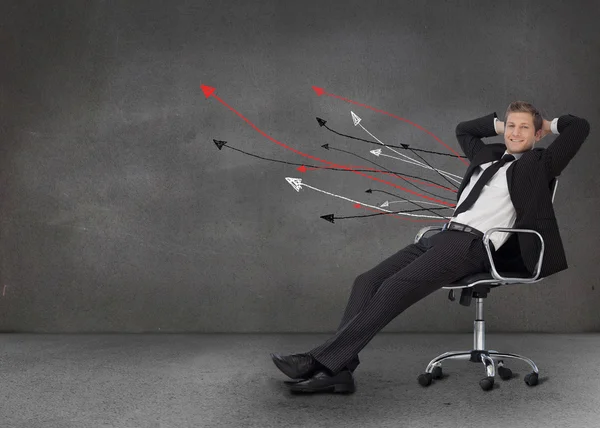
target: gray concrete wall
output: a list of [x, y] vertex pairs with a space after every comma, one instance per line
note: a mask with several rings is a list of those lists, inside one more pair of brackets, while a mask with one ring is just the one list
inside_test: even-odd
[[[411, 242], [419, 228], [436, 222], [381, 216], [325, 222], [320, 215], [353, 216], [373, 213], [349, 202], [306, 188], [297, 194], [284, 177], [296, 177], [324, 191], [374, 205], [389, 199], [382, 193], [364, 193], [370, 188], [409, 194], [349, 172], [326, 170], [298, 172], [296, 166], [254, 158], [229, 147], [292, 163], [318, 164], [267, 139], [215, 98], [206, 99], [199, 84], [215, 87], [217, 96], [274, 139], [302, 153], [344, 165], [375, 166], [352, 155], [322, 148], [323, 144], [359, 154], [390, 169], [435, 180], [440, 177], [405, 163], [368, 154], [375, 146], [336, 135], [317, 124], [317, 116], [339, 132], [367, 139], [371, 138], [351, 121], [350, 109], [363, 118], [361, 124], [384, 142], [446, 153], [452, 152], [430, 135], [401, 120], [328, 96], [317, 96], [312, 86], [405, 118], [427, 129], [453, 150], [460, 151], [453, 133], [456, 123], [496, 111], [501, 118], [508, 103], [519, 98], [536, 104], [549, 119], [568, 112], [588, 119], [593, 129], [585, 145], [562, 174], [555, 205], [571, 269], [534, 284], [496, 289], [486, 307], [489, 331], [587, 332], [600, 330], [598, 263], [599, 153], [595, 130], [599, 121], [600, 9], [597, 3], [562, 1], [421, 1], [417, 2], [305, 1], [218, 2], [181, 0], [1, 1], [0, 173], [0, 331], [73, 332], [327, 332], [336, 328], [354, 277]], [[386, 327], [387, 331], [469, 331], [475, 310], [449, 302], [443, 290], [412, 306]], [[455, 157], [422, 154], [433, 165], [461, 176], [467, 167]], [[218, 150], [212, 139], [228, 141], [228, 147]], [[546, 147], [554, 139], [550, 135], [539, 144]]]

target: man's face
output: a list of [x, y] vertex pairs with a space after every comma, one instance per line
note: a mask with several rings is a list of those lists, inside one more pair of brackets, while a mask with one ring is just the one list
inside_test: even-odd
[[508, 115], [505, 124], [504, 138], [508, 153], [521, 153], [531, 150], [536, 142], [540, 140], [542, 131], [541, 128], [536, 134], [533, 119], [533, 115], [526, 112], [513, 112]]

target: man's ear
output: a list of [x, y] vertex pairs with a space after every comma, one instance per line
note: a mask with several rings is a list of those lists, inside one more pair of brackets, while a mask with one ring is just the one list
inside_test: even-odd
[[542, 129], [539, 129], [535, 134], [535, 140], [536, 142], [541, 140], [542, 136]]

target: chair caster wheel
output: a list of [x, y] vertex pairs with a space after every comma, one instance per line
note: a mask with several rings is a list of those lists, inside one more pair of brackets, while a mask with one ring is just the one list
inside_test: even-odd
[[508, 380], [512, 378], [513, 374], [511, 370], [505, 367], [501, 366], [499, 366], [497, 371], [499, 375], [502, 380]]
[[441, 366], [437, 366], [433, 369], [432, 373], [432, 377], [437, 380], [442, 378], [443, 377], [442, 368]]
[[492, 377], [488, 376], [488, 377], [482, 379], [479, 383], [481, 387], [484, 391], [487, 391], [492, 389], [494, 385], [494, 377]]
[[423, 373], [418, 376], [418, 381], [420, 385], [424, 387], [429, 386], [432, 382], [433, 377], [431, 373]]
[[527, 374], [524, 379], [525, 383], [530, 386], [534, 386], [538, 384], [538, 374], [534, 372]]

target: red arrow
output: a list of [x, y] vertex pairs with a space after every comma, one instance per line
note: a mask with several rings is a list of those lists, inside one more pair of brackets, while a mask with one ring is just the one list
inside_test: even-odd
[[318, 96], [321, 96], [324, 92], [325, 94], [325, 90], [321, 88], [314, 86], [312, 86], [313, 90], [315, 91]]
[[201, 84], [200, 86], [206, 97], [207, 98], [208, 98], [214, 93], [216, 89], [212, 87], [211, 87]]
[[385, 184], [405, 191], [414, 195], [445, 205], [453, 207], [456, 205], [455, 204], [427, 196], [387, 181], [368, 175], [344, 165], [336, 164], [299, 151], [275, 139], [260, 129], [249, 120], [214, 93], [216, 89], [205, 85], [201, 85], [201, 89], [202, 89], [207, 98], [211, 96], [216, 99], [222, 104], [246, 122], [259, 133], [268, 139], [277, 144], [301, 156], [339, 168], [348, 170], [354, 173]]
[[346, 102], [370, 109], [379, 113], [381, 113], [405, 122], [425, 132], [431, 136], [437, 141], [457, 156], [464, 164], [468, 166], [468, 162], [455, 151], [447, 145], [440, 139], [435, 135], [429, 131], [419, 125], [412, 122], [404, 118], [400, 117], [388, 112], [378, 109], [372, 107], [337, 95], [326, 92], [323, 88], [312, 86], [313, 89], [318, 97], [324, 94], [328, 96], [340, 99]]

